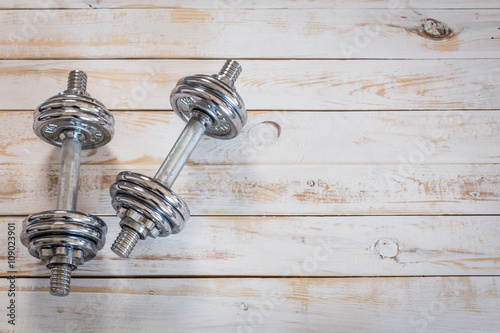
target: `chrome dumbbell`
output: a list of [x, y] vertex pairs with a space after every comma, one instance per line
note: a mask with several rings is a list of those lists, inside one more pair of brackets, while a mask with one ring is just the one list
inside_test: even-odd
[[212, 76], [208, 75], [195, 75], [182, 78], [177, 83], [170, 96], [170, 102], [175, 112], [188, 123], [154, 177], [152, 178], [136, 173], [125, 171], [117, 175], [116, 181], [111, 187], [112, 205], [121, 219], [120, 224], [122, 230], [112, 246], [112, 251], [121, 257], [125, 258], [129, 256], [139, 239], [163, 237], [180, 232], [191, 214], [185, 202], [170, 189], [191, 154], [204, 134], [218, 139], [230, 139], [237, 136], [247, 121], [246, 110], [242, 99], [235, 89], [234, 84], [241, 71], [241, 67], [236, 61], [228, 60], [218, 74]]
[[86, 261], [93, 259], [105, 243], [106, 225], [101, 219], [95, 216], [76, 211], [81, 150], [100, 147], [106, 144], [112, 139], [114, 131], [114, 118], [102, 103], [90, 97], [86, 90], [87, 75], [82, 71], [70, 71], [67, 90], [47, 100], [35, 110], [33, 128], [38, 137], [48, 143], [62, 147], [62, 155], [58, 188], [57, 209], [33, 214], [24, 219], [21, 243], [28, 248], [31, 255], [39, 259], [51, 269], [50, 286], [50, 294], [58, 296], [65, 296], [69, 294], [71, 277], [71, 272]]

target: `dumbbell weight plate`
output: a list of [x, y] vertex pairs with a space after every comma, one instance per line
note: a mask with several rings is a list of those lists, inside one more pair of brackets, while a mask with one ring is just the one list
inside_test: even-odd
[[193, 110], [204, 112], [211, 118], [213, 122], [212, 126], [208, 127], [205, 134], [212, 137], [222, 139], [231, 139], [238, 135], [242, 127], [246, 124], [247, 118], [246, 110], [242, 99], [236, 91], [223, 82], [209, 75], [193, 75], [180, 79], [170, 95], [170, 101], [173, 108], [176, 113], [187, 122], [192, 116]]
[[102, 103], [90, 97], [65, 93], [62, 93], [49, 99], [35, 109], [33, 128], [37, 136], [43, 140], [53, 145], [61, 146], [63, 138], [62, 133], [67, 130], [77, 131], [81, 132], [84, 136], [82, 140], [82, 149], [96, 148], [106, 144], [112, 139], [114, 131], [113, 129], [114, 121], [112, 116]]
[[172, 233], [178, 233], [184, 228], [185, 222], [189, 219], [190, 215], [189, 209], [186, 203], [172, 191], [152, 178], [136, 173], [125, 171], [117, 175], [115, 183], [110, 187], [110, 192], [112, 199], [112, 206], [118, 213], [119, 217], [125, 217], [121, 213], [130, 209], [144, 216], [153, 222], [158, 230], [160, 237], [165, 237]]
[[81, 250], [83, 251], [83, 255], [84, 261], [88, 261], [93, 259], [97, 254], [98, 250], [96, 245], [91, 241], [83, 237], [71, 236], [60, 235], [56, 234], [52, 234], [45, 237], [36, 238], [32, 239], [29, 243], [29, 253], [36, 258], [40, 258], [40, 252], [42, 248], [51, 248], [64, 246], [69, 248]]
[[52, 247], [66, 245], [72, 248], [82, 250], [86, 261], [92, 259], [105, 244], [105, 236], [107, 232], [107, 226], [101, 219], [95, 216], [75, 211], [54, 210], [37, 213], [31, 215], [23, 221], [23, 232], [21, 235], [21, 241], [24, 246], [28, 247], [30, 253], [39, 259], [39, 253], [42, 247]]

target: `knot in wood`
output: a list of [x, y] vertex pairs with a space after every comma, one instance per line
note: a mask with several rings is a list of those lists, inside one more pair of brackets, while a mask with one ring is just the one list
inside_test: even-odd
[[375, 244], [375, 248], [377, 252], [381, 258], [393, 258], [397, 256], [399, 251], [399, 247], [397, 243], [394, 241], [390, 239], [379, 239]]
[[449, 30], [448, 26], [444, 23], [431, 18], [426, 18], [421, 20], [421, 25], [423, 29], [424, 32], [429, 36], [435, 38], [443, 38], [447, 36], [448, 36], [450, 30]]

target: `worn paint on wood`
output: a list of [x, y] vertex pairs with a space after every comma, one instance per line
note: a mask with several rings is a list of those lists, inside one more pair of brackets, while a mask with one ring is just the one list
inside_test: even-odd
[[[192, 217], [181, 234], [139, 242], [130, 258], [125, 260], [117, 258], [110, 250], [110, 245], [120, 230], [117, 217], [103, 217], [109, 228], [108, 244], [95, 259], [80, 266], [72, 276], [143, 276], [275, 276], [279, 277], [308, 276], [351, 276], [466, 275], [498, 275], [500, 268], [500, 254], [498, 217], [478, 216], [418, 216], [336, 217]], [[47, 276], [50, 272], [21, 245], [17, 253], [16, 268], [20, 277]], [[7, 223], [16, 223], [16, 230], [20, 233], [23, 217], [7, 217], [0, 220], [0, 233], [7, 234]], [[8, 276], [7, 261], [5, 257], [0, 262], [0, 275]], [[0, 247], [7, 248], [6, 238], [0, 238]]]
[[[49, 96], [65, 89], [67, 72], [77, 68], [89, 72], [89, 91], [111, 109], [117, 118], [116, 138], [106, 147], [84, 152], [78, 209], [99, 215], [113, 215], [108, 190], [116, 174], [127, 169], [153, 175], [184, 124], [170, 110], [168, 94], [181, 76], [198, 73], [216, 73], [226, 57], [237, 57], [244, 69], [236, 85], [250, 111], [248, 124], [239, 138], [226, 142], [204, 138], [173, 188], [188, 202], [194, 215], [180, 235], [140, 243], [130, 260], [118, 259], [108, 248], [118, 232], [117, 217], [103, 216], [109, 225], [108, 242], [96, 259], [75, 270], [70, 297], [56, 299], [48, 294], [47, 270], [17, 242], [18, 275], [16, 297], [18, 331], [124, 332], [129, 331], [221, 331], [464, 332], [498, 330], [499, 219], [500, 95], [498, 1], [384, 0], [356, 1], [265, 1], [89, 0], [84, 2], [7, 0], [0, 3], [0, 98], [0, 234], [5, 234], [7, 222], [14, 222], [19, 236], [22, 219], [29, 213], [54, 208], [60, 150], [40, 142], [31, 131], [31, 111]], [[0, 284], [0, 304], [8, 304], [6, 278]], [[0, 255], [0, 276], [6, 276], [6, 253]], [[0, 322], [1, 332], [11, 329], [5, 320]], [[0, 239], [0, 247], [6, 248], [6, 237]]]
[[[500, 111], [496, 111], [402, 112], [398, 111], [388, 112], [249, 112], [248, 123], [238, 137], [230, 141], [204, 138], [191, 156], [188, 165], [287, 164], [360, 164], [375, 163], [379, 164], [474, 163], [500, 163]], [[143, 111], [139, 112], [114, 112], [116, 131], [113, 141], [104, 148], [83, 151], [82, 163], [96, 165], [160, 165], [183, 128], [184, 122], [172, 112]], [[58, 165], [60, 161], [60, 148], [51, 146], [38, 139], [32, 130], [32, 111], [0, 112], [0, 165]]]
[[[378, 10], [368, 9], [229, 9], [152, 9], [130, 10], [115, 9], [89, 10], [0, 10], [0, 24], [8, 32], [0, 35], [0, 58], [181, 58], [278, 58], [331, 59], [374, 58], [395, 59], [418, 58], [497, 58], [500, 38], [498, 27], [499, 10], [423, 9]], [[449, 26], [451, 33], [444, 39], [427, 38], [423, 31], [422, 21], [426, 18], [433, 18]], [[106, 33], [102, 33], [102, 23], [106, 23]]]
[[58, 0], [46, 0], [38, 2], [34, 2], [29, 0], [3, 0], [0, 4], [0, 8], [15, 9], [25, 9], [72, 8], [89, 9], [116, 8], [120, 9], [127, 8], [135, 9], [146, 8], [180, 8], [233, 9], [237, 8], [246, 9], [268, 8], [273, 9], [296, 8], [326, 9], [343, 8], [365, 8], [384, 9], [388, 10], [400, 8], [416, 9], [429, 8], [437, 9], [444, 8], [466, 9], [489, 8], [500, 8], [500, 4], [495, 0], [472, 1], [468, 0], [455, 0], [452, 2], [445, 0], [407, 0], [403, 1], [385, 0], [356, 1], [348, 0], [317, 0], [313, 1], [307, 0], [285, 0], [275, 1], [261, 0], [237, 1], [217, 0], [213, 1], [197, 0], [145, 0], [139, 1], [133, 0], [90, 0], [82, 1]]
[[[151, 332], [180, 331], [213, 332], [263, 332], [271, 331], [302, 332], [306, 330], [350, 332], [385, 332], [389, 331], [408, 332], [471, 332], [479, 329], [489, 332], [497, 332], [500, 315], [497, 310], [500, 305], [498, 294], [500, 282], [498, 277], [432, 277], [428, 278], [357, 278], [247, 279], [73, 279], [71, 296], [55, 300], [48, 293], [48, 279], [21, 279], [17, 281], [20, 290], [17, 295], [19, 331], [112, 332], [146, 331]], [[1, 279], [0, 301], [6, 305], [6, 279]]]
[[[329, 60], [241, 60], [243, 72], [235, 85], [242, 96], [248, 109], [273, 110], [404, 110], [435, 109], [441, 110], [454, 109], [498, 109], [500, 105], [500, 59], [482, 60]], [[183, 76], [200, 73], [217, 73], [222, 64], [222, 60], [102, 60], [84, 61], [80, 60], [34, 61], [0, 61], [0, 95], [10, 97], [4, 99], [0, 109], [9, 110], [32, 110], [50, 96], [65, 89], [69, 71], [75, 69], [85, 70], [89, 75], [88, 90], [94, 97], [100, 100], [110, 109], [125, 109], [160, 110], [171, 109], [168, 96], [178, 80]]]
[[[415, 214], [500, 214], [500, 177], [498, 164], [432, 164], [414, 165], [408, 164], [390, 165], [266, 165], [248, 163], [241, 165], [208, 165], [186, 166], [173, 188], [189, 205], [193, 215], [370, 215]], [[0, 213], [6, 215], [23, 215], [54, 208], [59, 166], [33, 165], [23, 166], [5, 166], [0, 169], [0, 178], [4, 180], [0, 195], [3, 202]], [[159, 165], [134, 166], [128, 165], [83, 165], [80, 176], [79, 209], [92, 214], [113, 214], [108, 190], [118, 173], [125, 170], [134, 171], [153, 176]]]

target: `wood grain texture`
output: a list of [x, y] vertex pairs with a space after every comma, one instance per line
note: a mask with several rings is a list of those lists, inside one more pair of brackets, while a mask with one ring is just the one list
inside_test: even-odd
[[[240, 60], [243, 71], [235, 85], [249, 110], [408, 110], [431, 109], [445, 110], [450, 109], [498, 109], [500, 105], [500, 59], [482, 60], [324, 60]], [[88, 90], [94, 97], [100, 100], [110, 109], [155, 110], [171, 109], [168, 96], [179, 78], [188, 75], [202, 73], [217, 73], [224, 62], [220, 60], [95, 60], [89, 61], [77, 60], [17, 61], [0, 61], [0, 96], [6, 96], [0, 108], [6, 110], [32, 110], [49, 97], [65, 89], [69, 70], [80, 69], [86, 71], [89, 77]]]
[[[312, 165], [323, 164], [395, 164], [408, 162], [412, 164], [461, 163], [500, 163], [500, 110], [490, 111], [460, 111], [438, 112], [434, 111], [352, 112], [299, 112], [257, 111], [249, 112], [247, 124], [240, 135], [232, 140], [217, 140], [205, 136], [187, 163], [193, 165], [292, 164]], [[143, 111], [139, 112], [114, 112], [116, 124], [114, 140], [105, 147], [84, 151], [82, 163], [96, 165], [160, 165], [186, 124], [172, 112]], [[60, 148], [51, 146], [36, 137], [32, 130], [32, 111], [10, 111], [0, 113], [0, 165], [58, 165], [60, 161]]]
[[[378, 165], [374, 164], [360, 165], [272, 165], [247, 164], [243, 165], [208, 165], [186, 166], [173, 188], [189, 205], [193, 215], [370, 215], [415, 214], [500, 214], [500, 176], [498, 164], [468, 164]], [[25, 215], [55, 207], [59, 166], [34, 165], [16, 166], [5, 165], [0, 171], [0, 178], [4, 179], [0, 192], [1, 200], [0, 215]], [[83, 165], [80, 176], [79, 209], [92, 214], [115, 214], [110, 204], [109, 187], [118, 173], [125, 170], [136, 171], [153, 177], [159, 165], [134, 166], [130, 165]]]
[[[47, 98], [65, 89], [68, 71], [82, 69], [89, 74], [88, 91], [112, 110], [116, 118], [116, 136], [108, 146], [83, 152], [78, 210], [102, 216], [109, 226], [108, 242], [98, 256], [74, 272], [70, 297], [56, 298], [49, 295], [49, 271], [16, 240], [16, 332], [343, 332], [497, 332], [499, 327], [500, 211], [500, 32], [500, 2], [496, 0], [314, 0], [249, 1], [155, 0], [39, 0], [0, 0], [0, 193], [0, 243], [0, 248], [7, 249], [7, 225], [14, 222], [19, 237], [26, 214], [55, 208], [60, 150], [38, 140], [31, 129], [33, 109]], [[236, 85], [250, 111], [248, 124], [238, 138], [227, 142], [203, 138], [173, 188], [190, 205], [192, 216], [182, 234], [140, 242], [129, 260], [119, 259], [109, 248], [120, 229], [110, 202], [109, 188], [117, 173], [126, 169], [153, 176], [184, 124], [171, 110], [168, 95], [180, 77], [200, 73], [216, 73], [226, 58], [237, 58], [244, 70]], [[1, 332], [13, 332], [6, 319], [10, 271], [6, 252], [0, 254]], [[426, 36], [421, 20], [433, 18], [450, 28], [445, 39]]]
[[363, 1], [341, 0], [316, 0], [312, 1], [308, 0], [282, 0], [278, 1], [260, 0], [243, 1], [239, 0], [215, 0], [211, 1], [201, 0], [143, 0], [139, 1], [133, 0], [91, 0], [81, 1], [59, 0], [44, 0], [35, 2], [28, 0], [3, 0], [0, 4], [0, 9], [43, 9], [56, 8], [97, 9], [116, 8], [120, 9], [127, 8], [135, 9], [146, 8], [190, 8], [221, 9], [225, 8], [230, 9], [238, 8], [243, 9], [256, 9], [260, 8], [273, 9], [298, 8], [321, 9], [344, 8], [364, 8], [383, 9], [406, 8], [410, 9], [427, 8], [439, 9], [443, 8], [466, 9], [491, 8], [500, 8], [500, 4], [495, 0], [483, 0], [479, 1], [461, 0], [448, 1], [446, 0], [407, 0], [403, 1], [395, 0], [377, 0]]
[[[497, 310], [500, 305], [499, 290], [500, 281], [498, 277], [438, 277], [434, 278], [330, 279], [145, 279], [73, 279], [71, 296], [55, 300], [48, 293], [48, 279], [21, 279], [17, 281], [20, 290], [17, 295], [19, 331], [102, 332], [128, 332], [137, 331], [158, 332], [173, 331], [222, 332], [302, 332], [310, 330], [325, 332], [388, 332], [470, 332], [480, 330], [484, 332], [497, 332], [500, 315]], [[7, 279], [1, 279], [0, 301], [6, 305]], [[0, 325], [6, 325], [4, 320]]]
[[[129, 260], [119, 259], [109, 248], [120, 230], [117, 217], [102, 217], [108, 226], [107, 244], [95, 259], [82, 265], [73, 273], [73, 277], [84, 276], [144, 277], [155, 276], [269, 276], [281, 277], [308, 276], [391, 276], [498, 275], [500, 269], [499, 218], [483, 216], [382, 216], [378, 217], [192, 217], [181, 234], [139, 242]], [[50, 271], [29, 253], [20, 243], [17, 250], [16, 268], [18, 277], [48, 276]], [[7, 234], [7, 223], [15, 223], [17, 233], [21, 234], [23, 217], [5, 217], [0, 219], [0, 234]], [[0, 276], [9, 276], [6, 257], [0, 257]], [[6, 237], [0, 239], [0, 247], [7, 248]]]
[[[499, 10], [423, 9], [374, 10], [370, 9], [248, 9], [227, 8], [223, 9], [152, 9], [132, 10], [122, 9], [106, 10], [0, 10], [0, 23], [7, 33], [0, 35], [0, 58], [35, 58], [39, 59], [62, 58], [281, 58], [360, 59], [373, 58], [396, 59], [416, 58], [420, 59], [437, 58], [497, 58], [500, 40], [498, 25]], [[450, 32], [445, 38], [431, 38], [424, 32], [421, 20], [427, 18], [435, 19], [449, 26]], [[102, 33], [102, 26], [106, 26], [106, 33]]]

